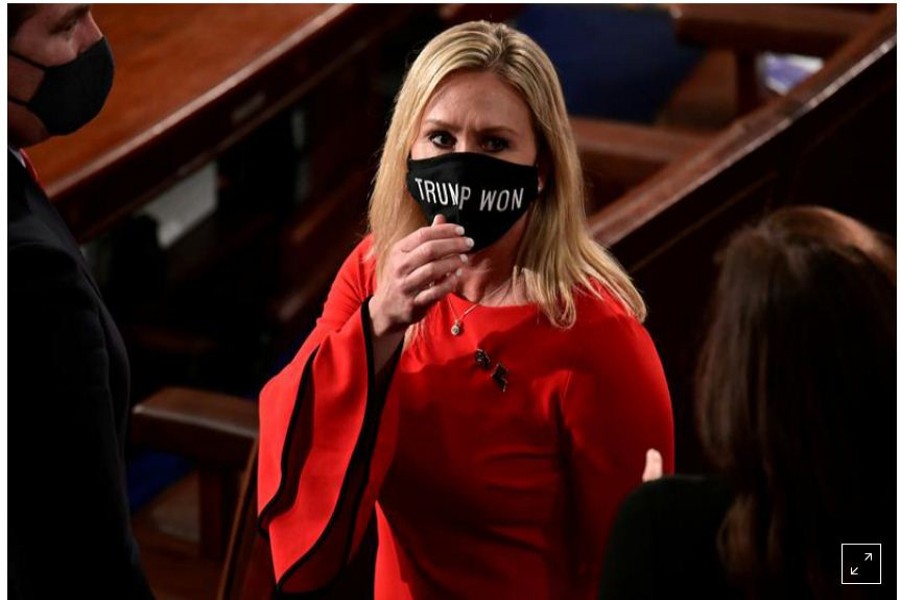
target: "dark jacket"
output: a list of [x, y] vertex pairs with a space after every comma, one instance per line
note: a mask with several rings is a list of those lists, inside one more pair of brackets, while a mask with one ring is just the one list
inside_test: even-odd
[[720, 479], [710, 477], [677, 476], [664, 478], [641, 485], [622, 503], [608, 543], [599, 599], [604, 600], [647, 600], [668, 598], [725, 599], [741, 597], [739, 593], [728, 584], [724, 569], [719, 560], [716, 547], [717, 532], [733, 499], [732, 493]]
[[86, 595], [98, 598], [152, 598], [139, 563], [137, 548], [131, 532], [125, 487], [123, 453], [129, 405], [129, 369], [125, 346], [73, 237], [47, 197], [12, 153], [8, 151], [8, 337], [9, 590], [11, 598], [55, 598]]

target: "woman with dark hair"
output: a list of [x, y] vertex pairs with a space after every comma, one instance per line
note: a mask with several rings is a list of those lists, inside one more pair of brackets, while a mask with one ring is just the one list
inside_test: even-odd
[[[893, 242], [847, 216], [817, 206], [780, 209], [757, 226], [738, 233], [725, 250], [715, 298], [713, 320], [698, 367], [697, 420], [701, 439], [720, 476], [713, 478], [668, 477], [643, 485], [623, 504], [609, 541], [600, 598], [675, 598], [682, 589], [694, 597], [859, 598], [894, 597], [896, 485], [896, 257]], [[884, 580], [881, 586], [842, 586], [841, 543], [881, 543]], [[843, 581], [857, 577], [848, 568]]]

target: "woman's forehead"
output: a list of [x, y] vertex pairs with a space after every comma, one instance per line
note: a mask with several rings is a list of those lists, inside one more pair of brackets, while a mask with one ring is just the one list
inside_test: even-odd
[[478, 128], [494, 128], [505, 127], [513, 129], [530, 128], [531, 112], [527, 104], [512, 86], [493, 73], [489, 72], [458, 72], [450, 75], [439, 85], [423, 111], [421, 122], [438, 121], [447, 125], [455, 125], [461, 127], [469, 123]]

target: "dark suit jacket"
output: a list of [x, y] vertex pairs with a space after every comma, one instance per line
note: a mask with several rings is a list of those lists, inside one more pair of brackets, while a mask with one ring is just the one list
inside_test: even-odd
[[124, 344], [72, 235], [39, 186], [35, 184], [17, 158], [8, 150], [8, 308], [9, 548], [10, 598], [59, 598], [63, 597], [132, 598], [152, 597], [139, 563], [136, 545], [131, 532], [124, 482], [123, 450], [129, 405], [129, 368]]
[[623, 502], [609, 538], [599, 596], [600, 600], [640, 600], [686, 598], [725, 600], [742, 596], [728, 584], [724, 569], [719, 560], [716, 547], [717, 532], [733, 499], [732, 493], [720, 479], [688, 476], [672, 476], [643, 484]]

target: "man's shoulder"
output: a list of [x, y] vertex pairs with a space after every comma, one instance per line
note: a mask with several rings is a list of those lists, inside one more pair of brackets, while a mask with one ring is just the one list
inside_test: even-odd
[[48, 294], [59, 295], [64, 289], [68, 296], [75, 292], [83, 299], [90, 298], [90, 286], [81, 268], [81, 258], [39, 215], [30, 209], [26, 200], [19, 213], [9, 215], [8, 225], [7, 260], [9, 289], [11, 296], [27, 298]]
[[9, 198], [8, 217], [8, 241], [9, 259], [13, 260], [13, 255], [31, 255], [34, 251], [42, 249], [49, 251], [55, 251], [70, 254], [65, 245], [42, 218], [30, 207], [24, 192], [20, 195], [11, 192]]
[[7, 185], [8, 204], [7, 208], [8, 214], [8, 225], [11, 226], [15, 223], [27, 218], [30, 212], [28, 209], [26, 197], [28, 182], [27, 173], [12, 151], [8, 149], [8, 167], [7, 174], [8, 178]]

